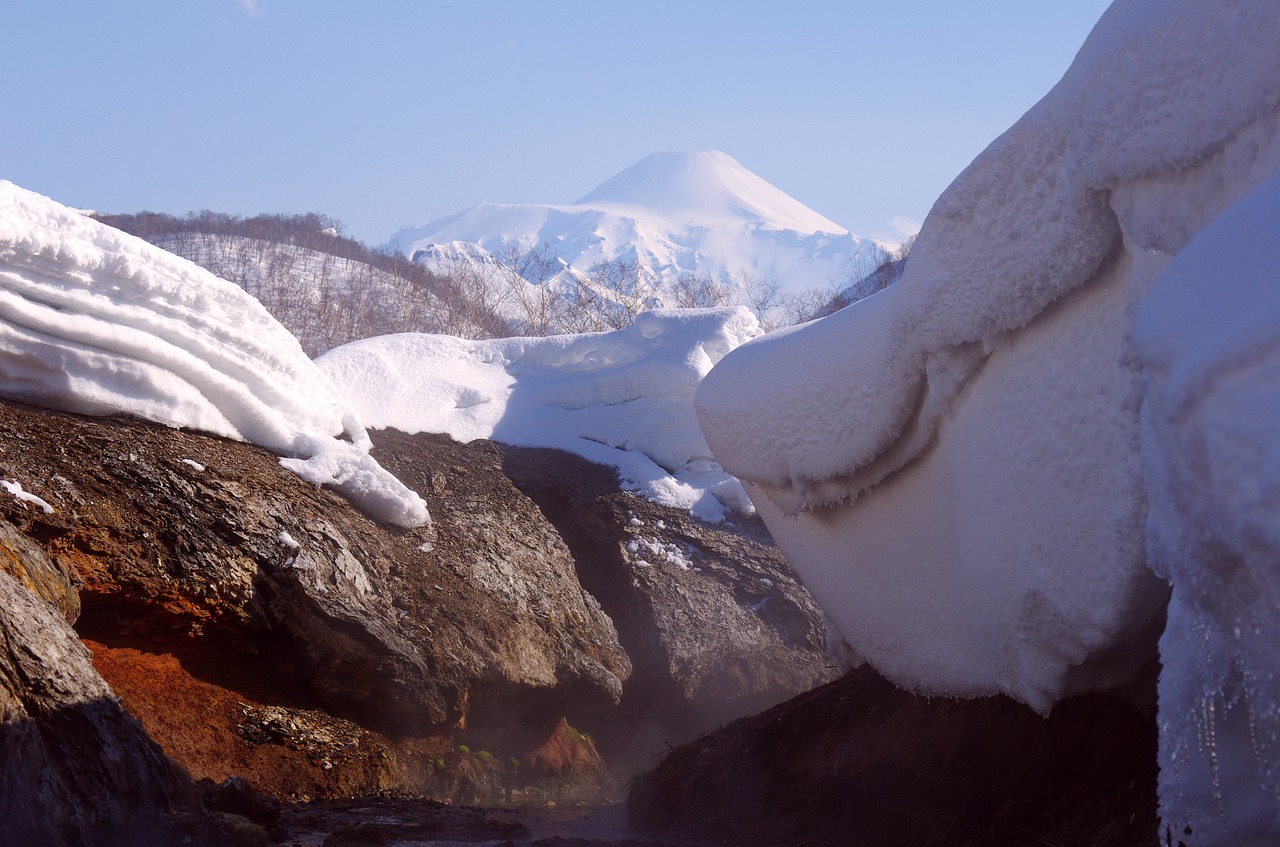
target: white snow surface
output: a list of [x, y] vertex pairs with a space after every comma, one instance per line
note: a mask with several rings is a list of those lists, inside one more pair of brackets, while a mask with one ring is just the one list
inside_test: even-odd
[[281, 463], [315, 485], [331, 485], [377, 519], [410, 526], [429, 520], [424, 502], [371, 459], [366, 431], [339, 400], [330, 382], [303, 353], [296, 339], [240, 288], [154, 246], [99, 223], [42, 196], [0, 180], [0, 395], [37, 405], [90, 415], [122, 413], [256, 443], [284, 456]]
[[[1233, 243], [1215, 242], [1192, 269], [1146, 293], [1195, 234], [1280, 169], [1280, 7], [1266, 0], [1221, 5], [1181, 0], [1118, 0], [1104, 15], [1060, 83], [958, 177], [929, 214], [899, 283], [826, 319], [750, 342], [727, 356], [702, 382], [695, 400], [715, 458], [742, 479], [781, 546], [829, 616], [841, 650], [915, 690], [967, 696], [1005, 692], [1043, 712], [1072, 692], [1123, 685], [1153, 659], [1171, 581], [1170, 623], [1161, 646], [1162, 761], [1162, 802], [1170, 820], [1192, 821], [1190, 844], [1275, 843], [1277, 610], [1277, 417], [1276, 208], [1256, 206], [1244, 216], [1267, 230]], [[1253, 779], [1236, 808], [1228, 786]], [[1243, 231], [1245, 223], [1230, 216], [1223, 228]]]
[[619, 470], [623, 486], [661, 504], [687, 509], [700, 518], [717, 521], [732, 511], [752, 510], [742, 486], [713, 460], [693, 411], [693, 395], [700, 380], [727, 352], [760, 332], [758, 322], [746, 309], [730, 308], [706, 310], [659, 310], [641, 313], [632, 327], [618, 331], [535, 338], [510, 338], [474, 341], [439, 335], [399, 334], [356, 341], [322, 354], [315, 363], [330, 377], [361, 420], [371, 427], [446, 433], [463, 442], [483, 438], [513, 445], [562, 449]]
[[1153, 565], [1173, 586], [1168, 625], [1159, 644], [1165, 670], [1160, 679], [1162, 818], [1180, 832], [1189, 825], [1202, 839], [1235, 844], [1274, 844], [1280, 829], [1280, 686], [1277, 651], [1280, 647], [1280, 237], [1280, 178], [1276, 176], [1242, 200], [1204, 230], [1176, 258], [1137, 309], [1133, 335], [1145, 376], [1142, 416], [1142, 453], [1150, 500], [1146, 537]]
[[623, 213], [663, 210], [666, 217], [691, 222], [757, 223], [764, 229], [790, 230], [807, 235], [818, 233], [846, 234], [847, 230], [812, 210], [747, 169], [727, 154], [713, 150], [689, 153], [669, 151], [652, 154], [607, 180], [573, 204]]
[[777, 280], [784, 291], [797, 293], [843, 284], [880, 245], [859, 237], [807, 207], [719, 151], [654, 153], [614, 176], [574, 203], [555, 205], [481, 203], [465, 211], [420, 227], [405, 227], [391, 239], [407, 256], [431, 259], [441, 253], [457, 253], [455, 242], [472, 243], [471, 255], [504, 256], [510, 252], [527, 253], [546, 245], [570, 268], [586, 274], [597, 263], [635, 260], [668, 283], [686, 271], [705, 273], [730, 284], [741, 271]]
[[11, 495], [20, 502], [30, 504], [40, 509], [47, 514], [54, 513], [54, 509], [48, 502], [38, 496], [24, 490], [19, 481], [6, 479], [0, 479], [0, 489]]

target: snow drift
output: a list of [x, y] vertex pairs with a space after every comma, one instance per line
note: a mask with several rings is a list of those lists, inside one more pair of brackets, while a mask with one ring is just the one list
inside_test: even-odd
[[339, 401], [330, 382], [303, 353], [297, 341], [245, 291], [180, 258], [8, 182], [0, 181], [0, 395], [34, 404], [89, 415], [124, 413], [255, 443], [284, 456], [281, 463], [312, 483], [332, 485], [376, 518], [410, 526], [428, 521], [425, 503], [369, 457], [369, 441], [361, 424]]
[[[744, 481], [775, 536], [854, 654], [912, 689], [961, 695], [1005, 692], [1044, 712], [1070, 693], [1122, 684], [1153, 659], [1169, 587], [1151, 568], [1174, 584], [1161, 685], [1162, 756], [1181, 767], [1162, 776], [1165, 821], [1211, 841], [1222, 818], [1212, 804], [1214, 777], [1247, 775], [1274, 793], [1276, 690], [1242, 701], [1232, 689], [1275, 676], [1274, 638], [1253, 619], [1275, 613], [1277, 502], [1267, 498], [1275, 456], [1276, 339], [1274, 265], [1251, 265], [1234, 283], [1223, 281], [1237, 256], [1218, 250], [1219, 270], [1199, 264], [1191, 282], [1162, 284], [1144, 300], [1168, 264], [1206, 224], [1280, 170], [1280, 13], [1263, 0], [1222, 6], [1180, 0], [1120, 0], [1106, 13], [1059, 84], [959, 176], [931, 210], [899, 284], [816, 324], [759, 339], [730, 354], [703, 382], [695, 402], [716, 459]], [[1275, 834], [1275, 808], [1247, 803], [1226, 831]], [[1270, 722], [1256, 745], [1213, 746], [1214, 731], [1242, 740], [1261, 714]], [[1226, 718], [1213, 704], [1248, 702]], [[1248, 832], [1237, 823], [1250, 814], [1263, 822]], [[1201, 405], [1207, 385], [1220, 400]], [[1276, 221], [1255, 207], [1250, 220]], [[1226, 654], [1236, 663], [1210, 670]]]
[[712, 459], [694, 414], [693, 395], [701, 379], [727, 352], [760, 332], [756, 319], [744, 309], [652, 311], [641, 313], [631, 328], [610, 332], [531, 338], [510, 338], [476, 341], [426, 334], [400, 334], [356, 341], [327, 352], [316, 360], [367, 426], [446, 433], [463, 442], [483, 437], [514, 445], [562, 449], [619, 470], [623, 486], [661, 504], [686, 509], [706, 520], [720, 520], [730, 511], [751, 511], [743, 488]]

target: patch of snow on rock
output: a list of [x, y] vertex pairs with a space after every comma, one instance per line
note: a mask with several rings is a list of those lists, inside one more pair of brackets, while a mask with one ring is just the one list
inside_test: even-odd
[[0, 479], [0, 489], [11, 495], [20, 502], [28, 503], [40, 509], [46, 514], [52, 514], [55, 510], [49, 503], [42, 498], [24, 490], [22, 484], [14, 480]]

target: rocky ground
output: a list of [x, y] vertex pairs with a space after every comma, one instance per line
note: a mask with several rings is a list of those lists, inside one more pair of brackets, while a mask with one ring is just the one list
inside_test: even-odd
[[1140, 847], [1157, 845], [1154, 678], [1133, 693], [1149, 697], [1142, 705], [1116, 695], [1091, 695], [1064, 701], [1045, 719], [1005, 696], [960, 700], [921, 697], [901, 690], [865, 666], [829, 684], [680, 747], [632, 784], [628, 802], [631, 824], [656, 836], [684, 838], [701, 845], [844, 847], [848, 845], [931, 845]]
[[398, 531], [374, 524], [336, 496], [300, 481], [259, 448], [132, 420], [89, 419], [0, 404], [0, 777], [0, 843], [52, 847], [148, 844], [220, 845], [488, 844], [811, 845], [1137, 845], [1156, 844], [1153, 687], [1136, 685], [1134, 699], [1087, 697], [1061, 703], [1047, 720], [1002, 697], [963, 701], [911, 696], [864, 669], [832, 682], [819, 614], [757, 523], [710, 527], [620, 491], [612, 472], [561, 453], [390, 432], [374, 433], [378, 457], [428, 499], [432, 526]]
[[[183, 778], [169, 785], [171, 767], [219, 783], [235, 775], [285, 803], [405, 793], [451, 801], [597, 802], [620, 797], [619, 784], [664, 748], [830, 678], [819, 613], [757, 526], [709, 527], [620, 491], [611, 472], [554, 451], [515, 451], [485, 442], [463, 445], [431, 435], [374, 434], [378, 457], [426, 497], [434, 518], [432, 526], [403, 531], [376, 525], [339, 497], [294, 478], [267, 452], [244, 444], [128, 419], [83, 418], [0, 403], [0, 535], [0, 565], [18, 596], [31, 596], [60, 623], [57, 632], [8, 604], [0, 610], [17, 651], [45, 656], [36, 665], [76, 683], [51, 700], [0, 654], [0, 688], [14, 704], [0, 712], [0, 734], [36, 741], [0, 745], [9, 821], [33, 819], [59, 796], [121, 794], [118, 810], [48, 825], [37, 843], [79, 844], [86, 821], [97, 821], [93, 843], [110, 843], [110, 833], [137, 817], [134, 801], [156, 813], [186, 807]], [[38, 786], [22, 777], [40, 762], [74, 761], [70, 748], [109, 750], [114, 744], [137, 750], [143, 765], [87, 787], [63, 768], [64, 784]], [[111, 741], [47, 727], [93, 701], [117, 736]]]

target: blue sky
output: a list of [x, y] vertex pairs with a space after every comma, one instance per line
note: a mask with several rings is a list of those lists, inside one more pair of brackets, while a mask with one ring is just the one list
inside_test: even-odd
[[1096, 0], [947, 0], [739, 2], [566, 0], [412, 2], [311, 0], [44, 0], [9, 5], [0, 64], [8, 116], [0, 136], [0, 177], [72, 205], [107, 211], [321, 212], [340, 219], [351, 236], [377, 245], [403, 225], [427, 222], [479, 202], [568, 203], [652, 151], [720, 149], [800, 201], [859, 234], [893, 238], [897, 219], [921, 221], [940, 192], [976, 154], [1057, 82], [1107, 3]]

